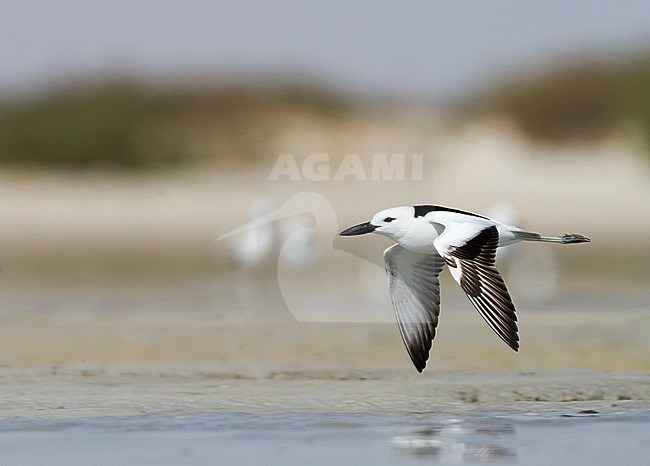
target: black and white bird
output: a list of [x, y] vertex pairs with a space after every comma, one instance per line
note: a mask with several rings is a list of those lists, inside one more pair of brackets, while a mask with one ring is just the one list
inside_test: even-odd
[[341, 232], [341, 237], [375, 233], [391, 238], [398, 243], [384, 250], [385, 267], [389, 278], [390, 294], [401, 334], [407, 350], [416, 368], [420, 373], [425, 368], [437, 327], [440, 309], [440, 295], [439, 276], [445, 264], [477, 310], [493, 331], [515, 351], [519, 349], [519, 341], [516, 310], [505, 284], [495, 266], [496, 248], [524, 241], [531, 241], [567, 244], [589, 242], [590, 239], [578, 234], [566, 234], [559, 236], [544, 236], [470, 212], [436, 205], [417, 205], [396, 207], [380, 211], [368, 222], [353, 226]]

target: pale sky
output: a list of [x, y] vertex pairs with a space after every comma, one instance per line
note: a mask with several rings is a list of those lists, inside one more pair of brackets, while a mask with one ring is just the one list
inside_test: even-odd
[[191, 78], [202, 76], [220, 78], [272, 76], [305, 77], [351, 92], [374, 95], [435, 99], [452, 98], [515, 70], [543, 66], [554, 59], [586, 53], [607, 57], [629, 48], [650, 46], [650, 11], [647, 0], [594, 1], [522, 0], [389, 1], [385, 0], [278, 1], [246, 0], [125, 0], [103, 1], [73, 0], [43, 1], [32, 0], [4, 1], [0, 18], [0, 92], [30, 90], [68, 77], [99, 76], [107, 72], [125, 72], [149, 78]]

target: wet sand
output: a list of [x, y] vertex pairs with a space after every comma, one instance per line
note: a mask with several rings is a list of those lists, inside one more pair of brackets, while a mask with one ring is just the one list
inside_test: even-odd
[[482, 372], [430, 371], [420, 375], [411, 370], [367, 371], [349, 369], [295, 370], [273, 370], [261, 375], [242, 372], [219, 371], [213, 364], [186, 365], [84, 365], [57, 367], [4, 368], [0, 370], [5, 398], [1, 405], [4, 420], [20, 424], [20, 418], [30, 421], [161, 414], [188, 415], [231, 412], [259, 414], [276, 414], [297, 412], [328, 413], [403, 414], [407, 413], [460, 414], [488, 411], [546, 412], [577, 411], [584, 409], [614, 411], [650, 408], [650, 372], [620, 373], [580, 370], [544, 371], [488, 371]]

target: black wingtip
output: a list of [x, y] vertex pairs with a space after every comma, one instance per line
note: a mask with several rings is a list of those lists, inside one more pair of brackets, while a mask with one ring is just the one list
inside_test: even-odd
[[515, 339], [511, 341], [506, 341], [506, 342], [513, 351], [518, 352], [520, 347], [519, 344], [519, 338], [517, 334], [515, 334]]
[[425, 359], [413, 360], [412, 358], [412, 361], [416, 369], [419, 373], [422, 373], [426, 367], [429, 356], [428, 351], [427, 351]]
[[505, 342], [513, 351], [518, 352], [519, 352], [519, 346], [520, 348], [519, 342], [519, 338], [518, 334], [515, 333], [513, 337], [510, 339], [506, 339], [502, 338]]

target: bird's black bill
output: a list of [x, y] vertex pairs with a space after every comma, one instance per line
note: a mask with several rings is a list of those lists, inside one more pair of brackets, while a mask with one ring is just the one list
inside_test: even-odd
[[377, 227], [373, 225], [368, 222], [353, 226], [343, 231], [338, 235], [342, 236], [352, 236], [365, 234], [373, 232]]

